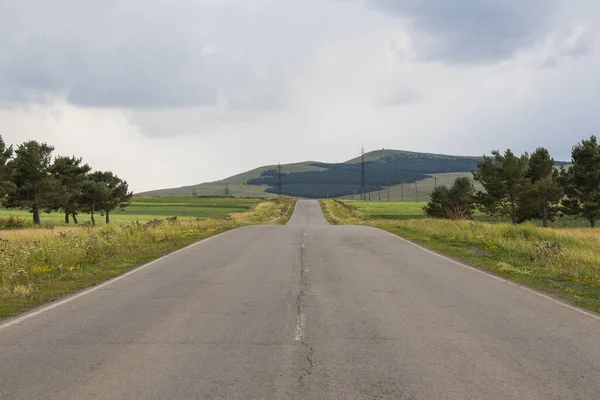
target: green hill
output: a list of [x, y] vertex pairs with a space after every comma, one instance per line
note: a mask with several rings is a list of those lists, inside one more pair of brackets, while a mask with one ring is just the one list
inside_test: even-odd
[[[378, 150], [365, 154], [367, 182], [367, 191], [377, 191], [380, 186], [388, 186], [398, 187], [401, 183], [428, 182], [436, 175], [443, 179], [443, 175], [448, 174], [453, 177], [466, 174], [470, 175], [470, 171], [476, 168], [479, 157], [456, 156], [413, 152], [396, 150]], [[311, 161], [282, 165], [282, 183], [284, 195], [313, 198], [336, 197], [350, 196], [361, 191], [361, 172], [360, 157], [341, 163], [326, 163]], [[246, 197], [265, 197], [278, 194], [278, 184], [277, 165], [267, 165], [218, 181], [176, 188], [164, 189], [145, 192], [139, 195], [164, 196], [217, 195], [223, 194], [226, 183], [232, 195]]]

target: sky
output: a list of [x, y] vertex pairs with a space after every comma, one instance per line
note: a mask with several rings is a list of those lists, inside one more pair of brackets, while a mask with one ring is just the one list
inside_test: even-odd
[[363, 146], [366, 151], [384, 148], [461, 155], [480, 155], [509, 148], [519, 153], [545, 146], [557, 160], [569, 160], [571, 147], [600, 130], [600, 2], [596, 0], [69, 0], [5, 0], [0, 3], [0, 134], [8, 144], [18, 144], [31, 139], [53, 144], [56, 154], [81, 156], [96, 170], [110, 170], [128, 181], [135, 192], [218, 180], [263, 165], [311, 160], [341, 162], [357, 156]]

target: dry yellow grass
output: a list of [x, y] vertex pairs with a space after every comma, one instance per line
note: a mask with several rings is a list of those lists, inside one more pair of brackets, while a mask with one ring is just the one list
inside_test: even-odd
[[62, 232], [74, 232], [83, 230], [79, 227], [62, 227], [53, 229], [41, 228], [36, 228], [17, 230], [12, 230], [0, 231], [0, 239], [3, 240], [27, 240], [25, 241], [37, 240], [56, 237]]

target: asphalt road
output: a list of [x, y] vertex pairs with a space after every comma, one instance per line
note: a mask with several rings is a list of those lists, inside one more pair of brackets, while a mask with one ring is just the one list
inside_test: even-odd
[[327, 226], [316, 201], [300, 201], [289, 225], [246, 227], [220, 235], [49, 309], [0, 326], [0, 399], [487, 399], [600, 399], [600, 320], [537, 294], [424, 251], [385, 232], [367, 227]]

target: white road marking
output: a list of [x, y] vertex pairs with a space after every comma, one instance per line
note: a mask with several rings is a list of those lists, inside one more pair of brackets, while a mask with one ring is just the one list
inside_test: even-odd
[[169, 257], [216, 238], [239, 229], [246, 228], [250, 226], [245, 226], [218, 234], [202, 240], [168, 254], [121, 275], [119, 275], [103, 283], [84, 290], [76, 294], [70, 296], [60, 301], [42, 307], [34, 311], [28, 312], [22, 316], [11, 319], [4, 323], [0, 323], [0, 330], [2, 330], [32, 318], [36, 316], [70, 302], [118, 281], [133, 274], [149, 267]]
[[291, 218], [290, 219], [287, 223], [286, 225], [288, 225], [292, 222], [294, 218], [299, 205], [301, 201], [302, 200], [297, 200], [296, 205], [295, 203], [294, 211]]
[[600, 316], [570, 305], [563, 302], [552, 297], [516, 283], [505, 279], [482, 270], [472, 267], [430, 250], [410, 241], [392, 233], [386, 232], [390, 235], [402, 241], [420, 249], [423, 251], [438, 257], [462, 267], [474, 271], [505, 283], [519, 288], [533, 294], [553, 302], [574, 311], [578, 312], [594, 319], [600, 321]]

